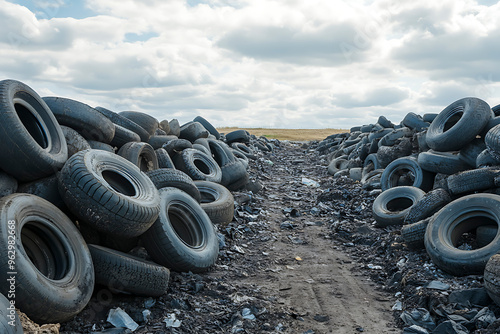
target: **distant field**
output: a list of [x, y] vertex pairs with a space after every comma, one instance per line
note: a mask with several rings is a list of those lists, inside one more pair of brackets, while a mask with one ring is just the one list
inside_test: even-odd
[[227, 127], [217, 128], [217, 130], [222, 133], [228, 133], [239, 129], [243, 129], [256, 136], [264, 136], [270, 139], [287, 140], [296, 141], [300, 141], [321, 140], [332, 134], [339, 133], [349, 132], [349, 130], [343, 129], [282, 129], [260, 128], [249, 128]]

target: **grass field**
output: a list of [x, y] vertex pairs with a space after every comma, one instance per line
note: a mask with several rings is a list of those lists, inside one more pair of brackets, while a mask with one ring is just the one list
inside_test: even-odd
[[296, 141], [300, 141], [321, 140], [332, 134], [339, 133], [349, 132], [349, 130], [343, 129], [282, 129], [260, 128], [249, 128], [227, 127], [217, 128], [217, 130], [222, 133], [228, 133], [239, 129], [243, 129], [256, 136], [264, 136], [270, 139], [287, 140]]

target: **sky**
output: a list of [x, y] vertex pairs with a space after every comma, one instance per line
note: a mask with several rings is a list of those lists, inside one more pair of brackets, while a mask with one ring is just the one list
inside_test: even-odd
[[14, 79], [26, 83], [41, 96], [60, 96], [80, 101], [92, 106], [102, 106], [117, 112], [128, 110], [145, 112], [161, 120], [178, 119], [181, 125], [200, 115], [217, 127], [225, 126], [283, 128], [347, 128], [376, 122], [380, 114], [398, 124], [409, 111], [419, 114], [437, 113], [456, 100], [470, 96], [481, 98], [492, 107], [500, 103], [500, 4], [495, 1], [481, 0], [344, 0], [82, 0], [78, 1], [60, 0], [0, 1], [0, 79]]

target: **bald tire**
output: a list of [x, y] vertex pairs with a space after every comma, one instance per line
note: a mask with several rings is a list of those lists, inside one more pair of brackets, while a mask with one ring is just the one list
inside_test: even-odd
[[220, 184], [208, 181], [194, 181], [201, 195], [201, 206], [210, 218], [213, 224], [222, 226], [223, 227], [227, 226], [233, 219], [234, 215], [234, 197], [228, 189]]
[[96, 283], [106, 286], [113, 292], [131, 293], [136, 295], [157, 297], [166, 293], [168, 287], [170, 275], [169, 269], [150, 261], [147, 261], [138, 257], [102, 246], [89, 244], [89, 248], [94, 266]]

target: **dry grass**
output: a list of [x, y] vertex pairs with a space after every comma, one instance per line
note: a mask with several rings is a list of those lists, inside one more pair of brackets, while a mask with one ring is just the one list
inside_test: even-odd
[[220, 133], [228, 133], [239, 129], [243, 129], [256, 136], [264, 136], [270, 139], [274, 139], [296, 141], [303, 141], [320, 140], [324, 139], [328, 136], [336, 133], [340, 133], [349, 132], [349, 130], [341, 129], [282, 129], [260, 128], [249, 128], [227, 127], [222, 127], [217, 129]]

